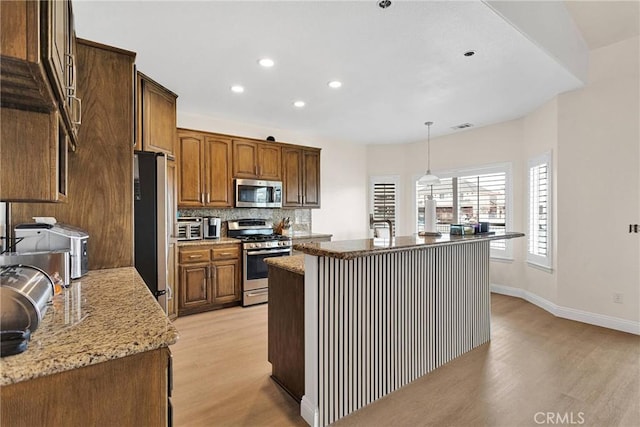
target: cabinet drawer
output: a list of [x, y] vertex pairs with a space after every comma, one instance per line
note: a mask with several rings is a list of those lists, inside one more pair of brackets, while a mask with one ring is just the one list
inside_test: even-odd
[[209, 249], [191, 249], [189, 250], [180, 250], [179, 255], [179, 264], [189, 263], [202, 262], [204, 261], [209, 262]]
[[211, 259], [215, 261], [217, 260], [230, 259], [235, 259], [240, 257], [240, 249], [239, 244], [235, 246], [231, 246], [218, 248], [213, 248], [211, 251]]

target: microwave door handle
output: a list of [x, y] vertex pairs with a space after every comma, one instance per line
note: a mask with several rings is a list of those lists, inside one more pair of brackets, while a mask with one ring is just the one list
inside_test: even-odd
[[283, 253], [287, 253], [291, 251], [290, 248], [286, 248], [288, 249], [269, 250], [249, 251], [247, 251], [247, 255], [259, 255], [268, 254]]

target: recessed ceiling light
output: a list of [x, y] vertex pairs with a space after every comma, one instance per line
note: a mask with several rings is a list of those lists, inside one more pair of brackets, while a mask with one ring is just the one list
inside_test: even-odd
[[235, 93], [243, 93], [244, 91], [244, 87], [240, 85], [235, 85], [231, 87], [231, 91], [233, 91]]
[[464, 56], [469, 57], [475, 55], [476, 52], [472, 50], [466, 52], [465, 51]]
[[268, 68], [273, 67], [275, 63], [272, 59], [268, 58], [263, 58], [258, 61], [258, 63], [263, 67]]
[[339, 81], [336, 80], [328, 82], [328, 86], [332, 88], [340, 88], [342, 85], [343, 84]]
[[305, 102], [303, 101], [298, 100], [293, 103], [294, 106], [298, 108], [301, 108], [305, 106]]

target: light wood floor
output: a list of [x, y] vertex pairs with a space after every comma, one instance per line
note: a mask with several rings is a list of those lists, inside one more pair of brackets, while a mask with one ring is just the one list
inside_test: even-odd
[[[336, 426], [530, 426], [549, 425], [622, 426], [640, 426], [640, 337], [558, 318], [520, 299], [499, 295], [492, 295], [492, 340], [390, 395], [337, 422]], [[178, 318], [175, 323], [180, 333], [179, 343], [171, 347], [174, 358], [174, 421], [177, 426], [304, 426], [297, 403], [269, 379], [270, 365], [267, 361], [267, 306], [263, 305], [246, 308], [235, 308]]]

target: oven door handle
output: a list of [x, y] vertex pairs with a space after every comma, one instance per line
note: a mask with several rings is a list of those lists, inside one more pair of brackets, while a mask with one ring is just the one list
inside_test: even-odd
[[291, 252], [291, 248], [286, 248], [288, 249], [267, 250], [260, 250], [256, 251], [246, 250], [246, 254], [249, 256], [250, 255], [260, 255], [269, 254], [282, 253]]

